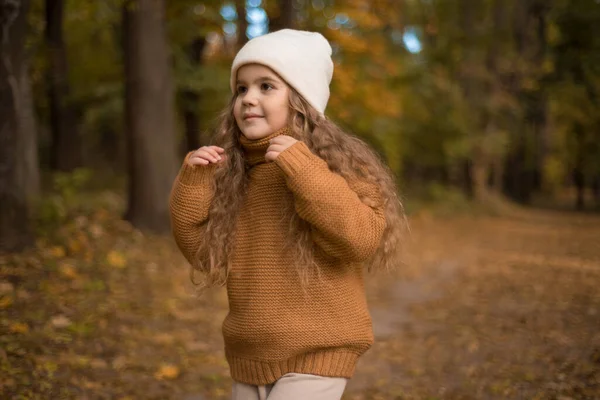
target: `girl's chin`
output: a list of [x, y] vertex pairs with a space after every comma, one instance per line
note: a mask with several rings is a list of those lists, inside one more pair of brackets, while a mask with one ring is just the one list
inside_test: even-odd
[[271, 133], [268, 129], [255, 129], [249, 128], [251, 129], [245, 128], [242, 132], [246, 138], [250, 139], [251, 140], [260, 139], [267, 136]]

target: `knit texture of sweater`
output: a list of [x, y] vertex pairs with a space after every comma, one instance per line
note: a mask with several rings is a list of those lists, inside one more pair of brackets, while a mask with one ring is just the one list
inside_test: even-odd
[[[372, 325], [366, 302], [363, 277], [363, 264], [377, 251], [385, 226], [385, 218], [377, 186], [368, 182], [348, 182], [341, 176], [331, 171], [325, 161], [311, 152], [304, 142], [298, 141], [280, 153], [275, 162], [267, 162], [264, 157], [271, 138], [290, 132], [285, 128], [259, 140], [249, 140], [242, 135], [240, 139], [249, 169], [249, 184], [237, 222], [232, 265], [226, 284], [230, 310], [222, 325], [226, 356], [234, 381], [257, 385], [271, 384], [285, 374], [293, 372], [351, 379], [358, 359], [373, 343]], [[189, 262], [193, 263], [199, 243], [203, 240], [201, 226], [207, 222], [209, 208], [214, 195], [211, 182], [217, 164], [191, 166], [186, 158], [172, 189], [170, 204], [173, 234], [180, 249]], [[320, 269], [320, 276], [313, 276], [304, 290], [290, 254], [284, 248], [290, 222], [283, 219], [282, 206], [285, 202], [293, 202], [298, 216], [310, 224], [310, 233], [315, 245], [315, 261]], [[368, 206], [360, 198], [369, 198], [369, 203], [381, 206]]]

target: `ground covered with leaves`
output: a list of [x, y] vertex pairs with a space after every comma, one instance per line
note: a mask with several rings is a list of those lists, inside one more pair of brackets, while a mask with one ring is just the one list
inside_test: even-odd
[[[600, 215], [512, 209], [499, 215], [437, 217], [423, 212], [411, 218], [412, 231], [406, 265], [393, 273], [367, 276], [369, 301], [377, 343], [361, 360], [343, 398], [347, 400], [440, 399], [600, 399]], [[197, 297], [189, 279], [187, 266], [170, 238], [142, 234], [118, 218], [123, 199], [109, 192], [94, 196], [93, 206], [74, 208], [44, 219], [54, 221], [41, 231], [35, 248], [21, 255], [2, 256], [0, 270], [0, 398], [31, 399], [177, 399], [188, 400], [229, 399], [231, 382], [224, 356], [220, 325], [228, 310], [224, 289], [215, 289]]]

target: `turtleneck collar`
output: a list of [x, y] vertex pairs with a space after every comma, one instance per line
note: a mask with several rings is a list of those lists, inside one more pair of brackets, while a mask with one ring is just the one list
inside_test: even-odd
[[270, 145], [269, 140], [280, 135], [291, 135], [291, 131], [288, 127], [284, 127], [263, 138], [255, 140], [251, 140], [247, 138], [242, 134], [240, 136], [240, 143], [244, 151], [244, 156], [248, 165], [252, 166], [266, 162], [265, 157], [266, 151]]

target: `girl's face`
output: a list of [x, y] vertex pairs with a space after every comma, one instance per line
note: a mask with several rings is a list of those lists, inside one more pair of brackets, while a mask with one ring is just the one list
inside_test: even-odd
[[290, 88], [274, 71], [267, 67], [259, 64], [246, 64], [239, 68], [237, 74], [237, 96], [234, 106], [234, 117], [239, 128], [246, 138], [253, 140], [261, 139], [286, 126], [290, 112], [289, 103]]

